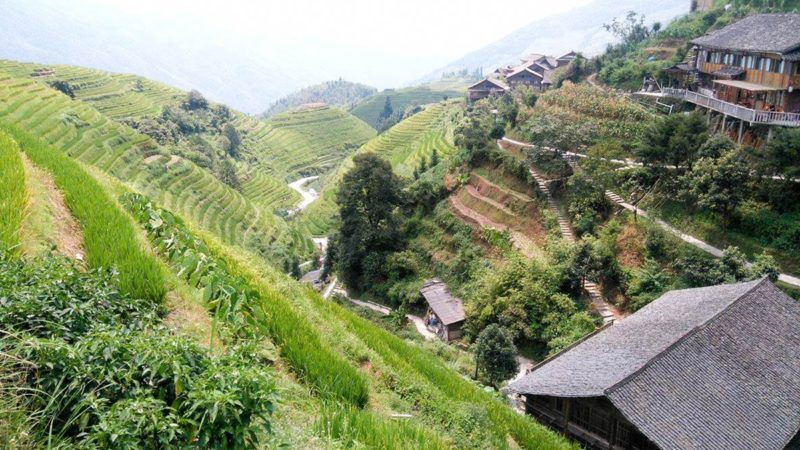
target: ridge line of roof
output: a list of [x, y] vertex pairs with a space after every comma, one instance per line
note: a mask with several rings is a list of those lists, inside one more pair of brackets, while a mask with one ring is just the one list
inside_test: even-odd
[[584, 342], [590, 338], [609, 328], [613, 325], [613, 321], [602, 325], [601, 327], [587, 334], [575, 342], [566, 347], [558, 352], [546, 358], [534, 366], [530, 368], [531, 373], [536, 370], [540, 368], [570, 350]]
[[751, 294], [755, 290], [764, 285], [768, 279], [765, 275], [752, 287], [737, 297], [722, 309], [702, 323], [697, 325], [676, 340], [662, 351], [635, 370], [623, 378], [613, 385], [603, 390], [603, 394], [610, 400], [609, 395], [621, 388], [631, 380], [647, 368], [664, 358], [675, 348], [684, 342], [690, 337], [703, 330], [720, 316], [744, 298]]

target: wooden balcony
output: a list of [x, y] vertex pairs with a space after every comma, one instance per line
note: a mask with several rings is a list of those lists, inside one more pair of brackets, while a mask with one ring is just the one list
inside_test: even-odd
[[665, 88], [661, 91], [668, 96], [682, 99], [689, 102], [727, 115], [754, 124], [760, 124], [782, 126], [796, 127], [800, 126], [800, 113], [793, 113], [779, 112], [755, 110], [739, 105], [720, 100], [711, 96], [683, 89]]

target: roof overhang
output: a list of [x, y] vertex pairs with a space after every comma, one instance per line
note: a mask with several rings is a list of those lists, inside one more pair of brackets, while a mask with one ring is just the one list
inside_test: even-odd
[[781, 91], [782, 89], [764, 85], [742, 81], [736, 80], [715, 80], [712, 82], [719, 84], [733, 87], [753, 92]]

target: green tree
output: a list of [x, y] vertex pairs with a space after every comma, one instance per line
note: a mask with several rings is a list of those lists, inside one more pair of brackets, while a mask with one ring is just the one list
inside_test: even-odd
[[438, 165], [439, 163], [439, 158], [438, 149], [434, 148], [431, 155], [430, 160], [430, 167], [432, 168]]
[[392, 115], [394, 111], [393, 109], [391, 100], [389, 96], [386, 96], [383, 108], [378, 118], [379, 120], [382, 119], [386, 119], [392, 116]]
[[218, 169], [218, 177], [222, 182], [226, 184], [232, 188], [239, 190], [241, 186], [240, 182], [236, 173], [235, 167], [229, 160], [225, 159], [219, 164]]
[[71, 85], [67, 81], [61, 80], [56, 80], [48, 84], [53, 88], [74, 99], [75, 95], [74, 91]]
[[234, 126], [227, 122], [223, 127], [222, 131], [223, 135], [227, 138], [228, 143], [226, 151], [230, 156], [235, 158], [239, 156], [239, 148], [241, 144], [241, 138], [238, 132]]
[[188, 91], [187, 97], [183, 105], [185, 109], [190, 110], [207, 109], [208, 105], [208, 102], [205, 98], [199, 91], [195, 90]]
[[401, 182], [393, 172], [389, 163], [373, 153], [363, 153], [354, 157], [354, 167], [345, 174], [336, 196], [341, 224], [337, 241], [336, 268], [339, 275], [348, 287], [364, 287], [380, 279], [382, 266], [388, 252], [396, 250], [401, 244], [399, 231], [397, 209], [402, 202]]
[[723, 223], [723, 228], [726, 229], [736, 208], [747, 196], [749, 176], [748, 166], [740, 152], [730, 151], [718, 159], [708, 158], [703, 158], [699, 160], [693, 170], [682, 177], [683, 192], [692, 202], [701, 208], [706, 208], [721, 215]]
[[696, 112], [688, 115], [676, 114], [662, 118], [646, 129], [640, 146], [638, 150], [638, 155], [646, 165], [672, 165], [676, 167], [686, 167], [691, 168], [701, 149], [708, 139], [708, 130], [706, 122], [700, 114]]
[[475, 344], [475, 354], [476, 372], [482, 372], [493, 386], [497, 386], [501, 382], [510, 378], [518, 371], [519, 365], [516, 359], [517, 350], [508, 332], [495, 323], [488, 326], [479, 334]]
[[291, 273], [292, 277], [296, 279], [300, 279], [302, 275], [299, 260], [296, 256], [292, 258], [291, 267]]
[[423, 156], [420, 160], [418, 166], [418, 170], [420, 174], [426, 172], [428, 168], [427, 159]]

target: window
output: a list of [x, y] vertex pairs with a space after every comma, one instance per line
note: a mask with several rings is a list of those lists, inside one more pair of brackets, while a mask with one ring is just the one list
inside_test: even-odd
[[571, 421], [582, 428], [599, 436], [605, 439], [609, 438], [610, 431], [612, 422], [611, 413], [608, 409], [591, 401], [580, 399], [575, 399], [572, 404], [570, 418]]
[[782, 60], [778, 62], [777, 61], [775, 73], [783, 73], [785, 61], [783, 60]]

